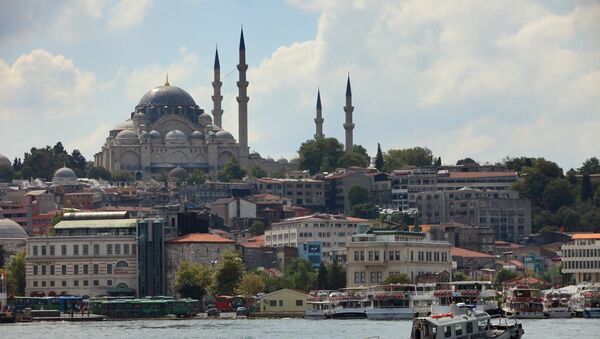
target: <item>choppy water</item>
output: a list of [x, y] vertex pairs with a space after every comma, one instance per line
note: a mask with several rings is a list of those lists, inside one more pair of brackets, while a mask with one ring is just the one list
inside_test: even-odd
[[[371, 337], [388, 338], [408, 338], [412, 321], [329, 320], [277, 319], [251, 319], [249, 320], [154, 320], [112, 321], [80, 323], [60, 322], [36, 323], [0, 324], [0, 338], [22, 339], [29, 338], [83, 338], [87, 339], [104, 338], [141, 338], [145, 339], [182, 338], [367, 338]], [[600, 338], [600, 319], [576, 319], [521, 320], [525, 331], [524, 338], [541, 338], [546, 339], [559, 338], [588, 339]]]

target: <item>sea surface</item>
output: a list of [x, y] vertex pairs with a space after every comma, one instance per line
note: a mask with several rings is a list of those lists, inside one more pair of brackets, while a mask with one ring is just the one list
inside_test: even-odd
[[[0, 324], [0, 338], [22, 339], [29, 338], [83, 338], [87, 339], [104, 338], [139, 338], [148, 339], [161, 338], [300, 338], [409, 338], [412, 321], [331, 320], [272, 319], [221, 320], [193, 319], [191, 320], [148, 320], [85, 322], [42, 322], [7, 324]], [[600, 319], [591, 319], [575, 318], [566, 319], [521, 320], [525, 331], [523, 338], [541, 338], [546, 339], [559, 338], [596, 339], [600, 338]]]

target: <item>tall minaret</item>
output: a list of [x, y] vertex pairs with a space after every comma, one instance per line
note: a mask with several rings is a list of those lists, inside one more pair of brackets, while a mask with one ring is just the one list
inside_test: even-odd
[[213, 117], [213, 123], [217, 126], [222, 129], [222, 116], [223, 112], [221, 104], [223, 97], [221, 94], [221, 89], [222, 83], [220, 80], [220, 65], [219, 60], [218, 51], [217, 48], [215, 52], [214, 71], [214, 81], [212, 82], [213, 90], [212, 101], [213, 99], [213, 107], [212, 111]]
[[320, 139], [324, 138], [323, 129], [323, 124], [324, 120], [322, 116], [322, 110], [320, 94], [320, 89], [318, 89], [317, 101], [316, 106], [316, 117], [314, 121], [316, 125], [316, 132], [314, 136], [315, 139]]
[[238, 134], [240, 151], [239, 163], [243, 165], [247, 164], [249, 151], [248, 146], [248, 119], [247, 117], [248, 113], [247, 106], [249, 99], [247, 95], [247, 88], [249, 83], [246, 79], [246, 72], [249, 66], [246, 64], [245, 51], [245, 44], [244, 42], [243, 27], [241, 31], [239, 50], [239, 63], [237, 66], [239, 73], [239, 81], [237, 82], [238, 92], [237, 100], [238, 104], [239, 126], [239, 136]]
[[352, 98], [351, 87], [350, 83], [349, 74], [348, 75], [346, 91], [346, 104], [344, 108], [345, 114], [345, 122], [343, 126], [345, 130], [345, 149], [346, 153], [351, 153], [353, 149], [353, 130], [355, 125], [352, 121], [352, 115], [354, 108], [352, 105]]

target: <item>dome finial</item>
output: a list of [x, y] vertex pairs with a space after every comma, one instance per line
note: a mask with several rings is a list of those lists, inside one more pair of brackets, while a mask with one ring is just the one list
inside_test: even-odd
[[168, 73], [166, 73], [166, 80], [164, 86], [170, 86], [168, 78]]

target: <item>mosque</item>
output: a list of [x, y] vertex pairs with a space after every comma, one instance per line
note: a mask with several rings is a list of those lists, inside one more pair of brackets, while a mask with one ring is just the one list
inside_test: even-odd
[[[232, 157], [237, 159], [241, 166], [256, 164], [271, 173], [283, 167], [290, 169], [296, 168], [294, 159], [290, 163], [284, 157], [276, 161], [270, 158], [263, 158], [256, 152], [250, 154], [248, 142], [248, 100], [247, 90], [249, 83], [246, 78], [248, 66], [246, 62], [243, 29], [240, 36], [238, 72], [239, 78], [237, 82], [238, 92], [238, 140], [229, 132], [223, 129], [222, 120], [223, 116], [219, 56], [215, 51], [213, 90], [211, 116], [198, 106], [190, 94], [184, 90], [169, 83], [168, 74], [164, 85], [153, 88], [143, 96], [128, 119], [114, 127], [110, 132], [100, 152], [94, 155], [95, 165], [103, 167], [111, 172], [122, 171], [130, 172], [138, 179], [151, 177], [165, 170], [181, 172], [183, 168], [188, 173], [195, 169], [200, 169], [212, 175], [216, 174]], [[346, 122], [343, 126], [346, 130], [346, 150], [352, 150], [352, 113], [349, 78], [346, 93]], [[316, 137], [322, 137], [322, 120], [319, 94], [317, 105], [317, 117], [315, 121], [317, 128]]]

